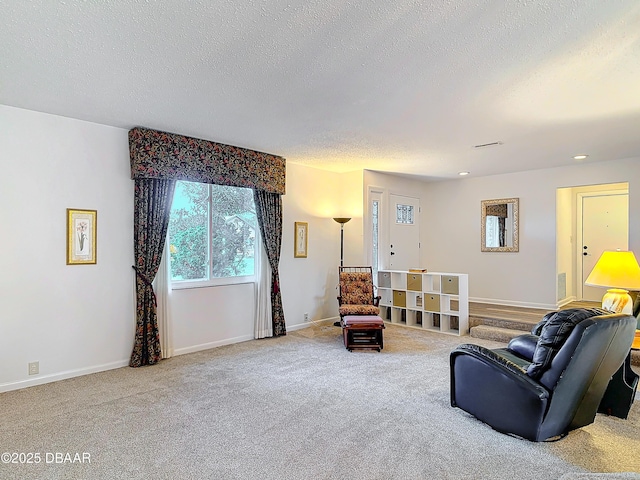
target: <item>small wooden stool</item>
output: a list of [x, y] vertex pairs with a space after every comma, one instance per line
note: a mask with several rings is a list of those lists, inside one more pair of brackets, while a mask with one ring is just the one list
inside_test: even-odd
[[342, 318], [341, 322], [344, 344], [347, 350], [351, 351], [355, 348], [360, 348], [375, 349], [379, 352], [383, 347], [383, 335], [382, 331], [385, 327], [381, 317], [374, 315], [350, 315]]

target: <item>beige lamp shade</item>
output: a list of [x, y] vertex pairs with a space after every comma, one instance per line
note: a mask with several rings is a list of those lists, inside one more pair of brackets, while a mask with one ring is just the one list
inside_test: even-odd
[[601, 256], [585, 281], [586, 285], [609, 288], [602, 301], [602, 308], [614, 312], [632, 314], [632, 301], [627, 290], [640, 290], [640, 267], [633, 253], [629, 251], [605, 251]]

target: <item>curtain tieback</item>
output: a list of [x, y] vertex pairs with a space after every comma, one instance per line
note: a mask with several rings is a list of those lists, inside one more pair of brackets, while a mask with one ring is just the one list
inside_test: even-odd
[[152, 285], [152, 281], [150, 281], [148, 276], [140, 272], [137, 267], [133, 266], [132, 267], [135, 271], [137, 276], [141, 279], [146, 286], [150, 288], [153, 295], [154, 302], [154, 306], [158, 307], [157, 306], [157, 298]]

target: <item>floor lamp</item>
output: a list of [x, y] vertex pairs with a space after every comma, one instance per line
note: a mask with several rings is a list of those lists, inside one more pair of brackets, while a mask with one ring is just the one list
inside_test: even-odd
[[[335, 217], [332, 219], [341, 225], [340, 246], [341, 244], [340, 257], [340, 265], [342, 268], [344, 261], [344, 224], [351, 220], [351, 218], [339, 217]], [[334, 322], [334, 326], [341, 326], [340, 321], [336, 321], [338, 322]]]
[[341, 239], [340, 246], [341, 244], [340, 259], [340, 266], [343, 266], [344, 260], [344, 224], [350, 221], [351, 219], [352, 218], [347, 218], [342, 217], [338, 218], [334, 218], [332, 219], [341, 225]]

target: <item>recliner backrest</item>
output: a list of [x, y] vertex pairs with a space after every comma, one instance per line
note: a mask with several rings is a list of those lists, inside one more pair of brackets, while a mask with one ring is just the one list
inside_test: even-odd
[[[578, 308], [563, 310], [545, 315], [542, 321], [532, 331], [539, 336], [531, 363], [527, 369], [527, 374], [532, 378], [540, 381], [548, 388], [552, 389], [567, 363], [552, 362], [560, 350], [564, 347], [567, 340], [576, 326], [585, 319], [595, 316], [608, 314], [608, 312], [599, 308]], [[573, 347], [567, 345], [568, 351], [576, 347], [574, 342]], [[554, 368], [551, 372], [547, 373], [553, 364]], [[560, 358], [569, 358], [565, 355]], [[545, 381], [540, 380], [545, 377]]]
[[[584, 319], [575, 326], [564, 345], [556, 355], [551, 369], [540, 379], [551, 385], [555, 376], [557, 381], [554, 385], [548, 412], [541, 427], [544, 437], [544, 431], [552, 432], [575, 429], [592, 423], [603, 395], [612, 376], [619, 368], [628, 354], [633, 339], [635, 328], [635, 318], [629, 315], [619, 314], [605, 314]], [[566, 363], [560, 372], [561, 363]]]

